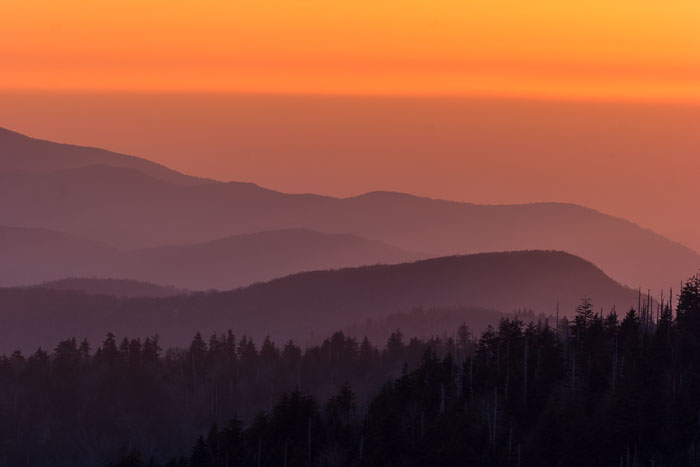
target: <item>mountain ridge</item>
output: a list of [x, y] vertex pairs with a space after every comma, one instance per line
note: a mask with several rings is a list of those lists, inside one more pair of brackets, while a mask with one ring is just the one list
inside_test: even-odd
[[[34, 138], [6, 128], [0, 127], [0, 146], [3, 150], [0, 154], [0, 165], [5, 169], [20, 169], [45, 171], [47, 164], [52, 163], [54, 169], [76, 167], [88, 165], [90, 160], [97, 159], [110, 161], [112, 166], [136, 168], [145, 172], [156, 178], [182, 184], [194, 184], [214, 182], [213, 180], [187, 175], [169, 168], [165, 166], [141, 157], [119, 153], [95, 147], [55, 142]], [[21, 150], [21, 157], [12, 156]]]
[[[417, 307], [432, 308], [464, 307], [495, 310], [508, 313], [520, 309], [532, 309], [535, 313], [554, 314], [559, 303], [562, 316], [572, 314], [582, 298], [589, 297], [595, 306], [608, 310], [615, 305], [620, 312], [637, 303], [637, 292], [619, 284], [590, 262], [567, 253], [554, 251], [520, 251], [444, 257], [392, 265], [382, 265], [300, 273], [224, 292], [201, 292], [165, 298], [124, 298], [90, 295], [81, 292], [23, 288], [0, 288], [0, 318], [4, 324], [0, 353], [25, 343], [51, 345], [68, 335], [98, 343], [108, 331], [123, 336], [160, 334], [164, 345], [187, 345], [197, 329], [205, 336], [230, 329], [239, 336], [245, 334], [259, 341], [267, 335], [280, 342], [291, 338], [300, 343], [311, 343], [318, 336], [373, 318], [378, 319]], [[36, 327], [35, 322], [44, 322], [45, 326]]]
[[306, 229], [290, 229], [235, 235], [203, 243], [166, 246], [127, 251], [77, 236], [44, 229], [0, 226], [0, 285], [9, 286], [27, 285], [73, 277], [85, 277], [107, 279], [129, 279], [192, 290], [230, 289], [302, 271], [355, 266], [385, 262], [401, 262], [422, 257], [423, 255], [402, 250], [383, 243], [348, 234], [324, 234]]

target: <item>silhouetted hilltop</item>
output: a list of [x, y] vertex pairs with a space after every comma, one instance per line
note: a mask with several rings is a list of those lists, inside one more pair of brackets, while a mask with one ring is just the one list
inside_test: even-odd
[[103, 164], [117, 167], [137, 169], [155, 178], [165, 181], [186, 185], [193, 185], [212, 181], [183, 174], [151, 161], [141, 158], [96, 148], [51, 142], [29, 137], [13, 131], [0, 127], [0, 167], [4, 170], [21, 170], [35, 172], [39, 172], [82, 167], [97, 164]]
[[79, 237], [48, 230], [0, 226], [0, 286], [28, 285], [72, 277], [130, 279], [194, 290], [231, 289], [299, 272], [382, 263], [397, 263], [417, 259], [420, 255], [403, 251], [380, 242], [367, 240], [353, 235], [324, 234], [303, 229], [291, 229], [233, 236], [200, 244], [172, 246], [130, 251], [123, 251]]
[[172, 287], [167, 287], [139, 281], [123, 279], [79, 278], [68, 278], [59, 280], [42, 283], [34, 287], [44, 289], [59, 290], [80, 291], [92, 295], [105, 295], [119, 297], [151, 297], [156, 298], [169, 297], [186, 294], [187, 290], [179, 289]]
[[237, 335], [248, 334], [259, 340], [268, 334], [277, 339], [293, 338], [301, 343], [310, 342], [332, 330], [418, 307], [467, 307], [493, 309], [509, 313], [517, 309], [531, 309], [536, 313], [554, 314], [559, 302], [562, 315], [572, 313], [582, 297], [589, 297], [596, 307], [625, 309], [637, 302], [637, 292], [619, 285], [591, 263], [566, 253], [549, 251], [526, 251], [507, 253], [489, 253], [439, 258], [396, 265], [382, 265], [301, 273], [227, 292], [200, 293], [174, 297], [121, 299], [113, 297], [89, 295], [78, 292], [20, 288], [0, 290], [0, 315], [3, 325], [0, 337], [0, 353], [28, 343], [48, 345], [67, 335], [98, 341], [109, 331], [122, 335], [144, 335], [159, 334], [167, 345], [187, 343], [195, 329], [206, 335], [231, 328]]

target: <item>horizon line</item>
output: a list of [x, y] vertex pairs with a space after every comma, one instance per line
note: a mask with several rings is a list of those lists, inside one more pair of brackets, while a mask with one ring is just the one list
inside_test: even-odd
[[0, 88], [0, 94], [9, 94], [100, 95], [113, 95], [208, 96], [267, 97], [292, 98], [337, 98], [378, 99], [453, 100], [545, 102], [588, 103], [662, 104], [692, 106], [700, 105], [700, 96], [689, 96], [611, 95], [602, 93], [582, 94], [505, 92], [425, 92], [409, 93], [405, 92], [359, 91], [296, 91], [205, 89], [192, 89], [188, 88], [174, 89], [122, 88], [79, 88], [75, 87], [55, 88], [36, 87]]

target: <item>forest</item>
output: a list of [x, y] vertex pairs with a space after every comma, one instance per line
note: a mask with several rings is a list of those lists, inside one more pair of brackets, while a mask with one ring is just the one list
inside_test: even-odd
[[357, 341], [337, 332], [320, 344], [303, 349], [291, 341], [278, 348], [269, 338], [259, 344], [230, 332], [207, 339], [197, 333], [188, 348], [160, 349], [157, 336], [119, 340], [111, 334], [93, 351], [89, 343], [67, 338], [51, 352], [40, 349], [26, 358], [19, 351], [0, 359], [0, 465], [109, 465], [115, 467], [162, 466], [362, 466], [700, 466], [700, 275], [686, 282], [674, 302], [640, 297], [639, 306], [622, 312], [598, 310], [585, 298], [570, 317], [526, 322], [511, 316], [476, 337], [463, 325], [453, 335], [427, 339], [407, 338], [397, 329], [380, 349], [367, 339]]

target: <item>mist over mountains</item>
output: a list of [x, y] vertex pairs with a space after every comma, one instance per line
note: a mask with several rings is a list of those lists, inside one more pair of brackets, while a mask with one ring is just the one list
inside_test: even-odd
[[[555, 249], [569, 252], [593, 262], [623, 284], [655, 290], [671, 288], [700, 268], [700, 256], [692, 250], [627, 221], [579, 206], [559, 203], [541, 203], [521, 205], [479, 205], [416, 197], [408, 194], [375, 192], [345, 199], [309, 194], [285, 194], [240, 181], [223, 183], [186, 176], [146, 160], [95, 149], [40, 141], [5, 130], [0, 133], [0, 225], [56, 230], [124, 250], [138, 250], [150, 275], [136, 276], [126, 267], [120, 277], [195, 288], [232, 287], [312, 268], [328, 268], [416, 259], [419, 252], [423, 257], [527, 249]], [[297, 229], [356, 236], [354, 251], [340, 249], [334, 261], [328, 244], [316, 252], [325, 261], [287, 261], [279, 249], [279, 266], [273, 274], [263, 274], [240, 255], [244, 252], [219, 239], [274, 230], [292, 232]], [[55, 274], [42, 274], [53, 267], [48, 260], [43, 267], [13, 254], [16, 263], [5, 267], [19, 271], [11, 285], [32, 278], [31, 269], [40, 280], [59, 279]], [[203, 276], [200, 269], [184, 260], [187, 256], [222, 260]], [[65, 278], [86, 269], [75, 265], [70, 257], [81, 258], [86, 255], [67, 253], [60, 266], [65, 268]], [[172, 275], [161, 277], [147, 263], [159, 255], [158, 263], [169, 263]], [[294, 239], [279, 239], [280, 245], [296, 246]], [[116, 270], [109, 265], [102, 267], [108, 276]], [[98, 256], [88, 253], [86, 262], [92, 264]], [[142, 250], [169, 246], [172, 250]], [[85, 248], [94, 253], [94, 243]], [[192, 273], [182, 268], [190, 264]], [[173, 247], [188, 244], [184, 250]], [[208, 246], [193, 247], [202, 242]]]

